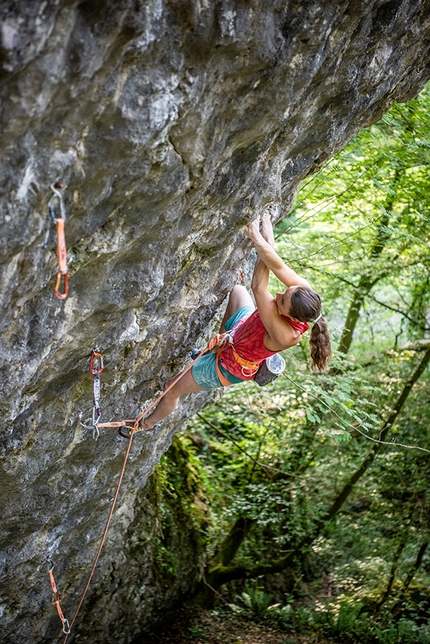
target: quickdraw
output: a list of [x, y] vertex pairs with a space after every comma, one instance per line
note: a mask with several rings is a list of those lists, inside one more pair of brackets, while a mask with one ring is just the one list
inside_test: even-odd
[[86, 423], [79, 423], [86, 429], [92, 429], [94, 441], [98, 439], [100, 435], [100, 428], [112, 427], [117, 428], [124, 428], [131, 432], [134, 428], [135, 420], [128, 420], [100, 423], [101, 415], [100, 397], [101, 395], [101, 386], [100, 375], [104, 369], [104, 359], [97, 345], [93, 349], [90, 357], [89, 368], [90, 373], [93, 377], [93, 401], [92, 418], [87, 420]]
[[70, 633], [70, 626], [69, 621], [65, 618], [60, 605], [60, 597], [53, 574], [53, 564], [52, 560], [48, 557], [49, 570], [48, 570], [52, 592], [51, 603], [55, 605], [60, 619], [62, 623], [62, 632], [67, 635]]
[[[64, 228], [65, 226], [66, 214], [63, 196], [63, 188], [58, 181], [50, 186], [54, 194], [59, 199], [60, 213], [60, 217], [56, 217], [53, 207], [49, 203], [48, 210], [50, 215], [57, 227], [57, 250], [58, 270], [54, 289], [54, 293], [57, 298], [63, 300], [67, 298], [68, 292], [68, 279], [67, 252]], [[63, 282], [62, 292], [60, 289], [62, 280]]]
[[95, 346], [90, 357], [89, 369], [90, 373], [93, 377], [93, 399], [92, 422], [91, 424], [80, 424], [85, 428], [93, 430], [93, 438], [97, 440], [100, 433], [98, 428], [101, 417], [100, 397], [101, 393], [101, 386], [100, 375], [104, 369], [104, 362], [103, 357], [99, 350], [99, 346]]
[[96, 345], [93, 349], [90, 359], [90, 365], [89, 370], [93, 377], [93, 400], [92, 423], [94, 428], [93, 433], [94, 440], [97, 440], [99, 433], [97, 425], [101, 418], [100, 397], [101, 386], [100, 375], [104, 369], [103, 357]]

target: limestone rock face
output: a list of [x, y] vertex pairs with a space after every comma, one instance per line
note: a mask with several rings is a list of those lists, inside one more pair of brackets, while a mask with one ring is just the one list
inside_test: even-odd
[[[415, 96], [429, 77], [430, 1], [424, 0], [50, 0], [3, 0], [0, 4], [1, 187], [0, 284], [1, 400], [1, 629], [3, 642], [51, 643], [60, 633], [60, 623], [50, 600], [46, 556], [52, 556], [64, 612], [70, 619], [84, 586], [108, 512], [126, 446], [110, 428], [97, 441], [78, 423], [92, 415], [92, 378], [88, 372], [88, 355], [95, 344], [103, 352], [106, 368], [102, 376], [102, 420], [136, 418], [166, 378], [180, 370], [191, 348], [209, 339], [226, 296], [250, 247], [240, 228], [267, 203], [277, 204], [279, 216], [287, 214], [300, 181], [351, 139], [363, 127], [379, 119], [394, 100], [405, 101]], [[185, 559], [181, 573], [167, 588], [155, 585], [151, 563], [157, 555], [147, 538], [136, 542], [136, 529], [151, 531], [157, 518], [144, 492], [146, 480], [186, 419], [206, 402], [208, 393], [191, 396], [158, 431], [135, 437], [118, 505], [97, 572], [73, 632], [77, 641], [128, 643], [193, 584], [198, 575], [198, 560]], [[65, 187], [66, 237], [70, 275], [70, 295], [63, 302], [52, 295], [57, 270], [56, 230], [49, 216], [50, 184], [58, 181]]]

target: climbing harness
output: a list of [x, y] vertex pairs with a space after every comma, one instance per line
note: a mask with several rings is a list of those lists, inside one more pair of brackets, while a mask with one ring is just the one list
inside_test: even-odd
[[[65, 226], [66, 214], [63, 196], [63, 189], [60, 183], [56, 182], [50, 186], [54, 194], [58, 198], [60, 209], [60, 217], [56, 217], [54, 208], [48, 203], [48, 211], [53, 221], [57, 227], [57, 251], [58, 269], [54, 291], [55, 296], [59, 299], [63, 300], [67, 298], [68, 292], [68, 278], [67, 255], [64, 227]], [[63, 283], [62, 291], [60, 291], [62, 279]]]
[[[235, 350], [233, 345], [229, 340], [228, 344], [232, 350], [232, 354], [235, 360], [241, 367], [242, 374], [249, 379], [250, 375], [256, 383], [261, 386], [268, 384], [278, 377], [285, 370], [285, 362], [279, 354], [275, 354], [261, 361], [249, 361], [241, 357]], [[232, 384], [225, 378], [220, 369], [219, 362], [220, 356], [226, 345], [217, 348], [216, 361], [215, 365], [218, 377], [223, 386], [229, 386]]]
[[48, 556], [48, 562], [49, 570], [48, 570], [52, 592], [52, 596], [51, 601], [56, 607], [59, 617], [62, 623], [62, 632], [66, 634], [66, 637], [70, 632], [70, 628], [69, 621], [65, 618], [60, 605], [60, 597], [53, 574], [53, 564], [52, 560]]
[[[189, 371], [201, 356], [208, 352], [212, 351], [215, 347], [227, 341], [228, 333], [216, 335], [208, 344], [182, 372], [178, 375], [155, 401], [135, 420], [127, 420], [104, 423], [96, 422], [94, 426], [98, 429], [104, 427], [125, 428], [130, 432], [128, 444], [119, 478], [103, 533], [94, 560], [89, 576], [75, 612], [69, 626], [67, 621], [68, 632], [64, 631], [66, 634], [62, 644], [66, 644], [70, 632], [74, 624], [85, 598], [93, 576], [105, 541], [119, 493], [130, 451], [134, 434], [145, 429], [139, 427], [139, 423], [160, 401], [173, 387], [185, 373]], [[98, 350], [92, 353], [99, 353]], [[94, 357], [93, 368], [95, 363]]]
[[233, 356], [235, 360], [241, 367], [242, 374], [246, 377], [254, 376], [257, 372], [261, 364], [261, 361], [250, 361], [243, 358], [235, 351], [233, 343], [227, 338], [227, 341], [221, 346], [217, 348], [215, 365], [217, 374], [220, 381], [223, 386], [230, 386], [233, 384], [225, 378], [221, 371], [219, 362], [222, 351], [226, 348], [226, 345], [231, 347]]
[[98, 427], [98, 424], [101, 418], [100, 397], [101, 388], [100, 375], [104, 369], [104, 364], [103, 357], [99, 350], [99, 346], [95, 346], [91, 352], [89, 369], [90, 373], [93, 377], [93, 401], [92, 420], [92, 424], [86, 424], [81, 423], [81, 425], [87, 429], [93, 429], [93, 436], [94, 440], [97, 440], [100, 434]]
[[217, 349], [215, 365], [218, 378], [223, 386], [230, 386], [234, 383], [229, 382], [222, 373], [219, 364], [221, 354], [227, 347], [231, 348], [233, 357], [236, 362], [241, 368], [242, 373], [245, 378], [254, 377], [261, 365], [261, 361], [251, 361], [244, 358], [237, 353], [234, 347], [234, 337], [235, 333], [242, 325], [244, 321], [240, 320], [235, 327], [225, 334], [224, 335], [222, 340]]
[[229, 333], [225, 333], [220, 341], [217, 346], [216, 353], [215, 362], [216, 372], [219, 379], [221, 383], [224, 387], [230, 386], [233, 384], [222, 374], [219, 363], [220, 356], [223, 350], [228, 346], [232, 346], [232, 337]]

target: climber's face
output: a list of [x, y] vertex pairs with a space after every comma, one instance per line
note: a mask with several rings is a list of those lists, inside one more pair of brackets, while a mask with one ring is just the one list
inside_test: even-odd
[[276, 294], [276, 302], [279, 314], [285, 316], [292, 317], [290, 314], [290, 303], [291, 297], [293, 290], [298, 286], [291, 286], [283, 292]]

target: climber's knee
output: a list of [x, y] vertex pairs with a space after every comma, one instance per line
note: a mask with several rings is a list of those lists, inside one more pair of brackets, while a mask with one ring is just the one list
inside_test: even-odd
[[241, 308], [248, 306], [253, 306], [252, 299], [245, 286], [239, 285], [235, 285], [231, 291], [230, 294], [228, 307], [230, 315], [231, 315]]
[[248, 293], [248, 292], [245, 286], [241, 285], [236, 285], [231, 289], [230, 293], [233, 294]]

